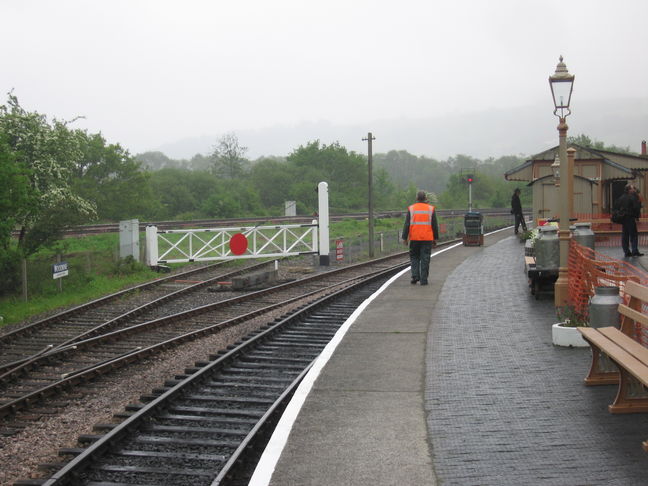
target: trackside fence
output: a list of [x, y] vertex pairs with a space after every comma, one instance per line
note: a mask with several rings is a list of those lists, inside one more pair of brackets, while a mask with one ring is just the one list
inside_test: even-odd
[[[569, 284], [569, 299], [575, 310], [587, 317], [589, 301], [595, 292], [595, 288], [599, 286], [617, 286], [620, 290], [620, 296], [627, 305], [630, 297], [625, 294], [625, 286], [627, 281], [633, 281], [643, 285], [648, 285], [648, 273], [624, 261], [616, 259], [598, 252], [571, 240], [569, 252], [569, 270], [568, 274]], [[648, 346], [648, 332], [638, 326], [636, 330], [640, 341], [644, 346]], [[641, 312], [648, 313], [648, 307], [644, 303]]]

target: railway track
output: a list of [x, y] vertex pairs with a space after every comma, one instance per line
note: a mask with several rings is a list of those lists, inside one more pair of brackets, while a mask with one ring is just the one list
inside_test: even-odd
[[[149, 225], [153, 225], [162, 230], [186, 228], [225, 227], [265, 224], [286, 224], [309, 223], [313, 220], [312, 216], [280, 216], [271, 218], [242, 218], [219, 220], [207, 219], [203, 220], [143, 222], [139, 224], [142, 229]], [[119, 232], [119, 223], [106, 223], [102, 224], [85, 225], [68, 229], [63, 234], [68, 237]], [[353, 213], [333, 215], [329, 216], [331, 221], [341, 221], [347, 219], [366, 219], [368, 213]], [[479, 209], [485, 216], [503, 216], [510, 217], [510, 209]], [[374, 213], [375, 218], [397, 218], [404, 216], [404, 211], [382, 211]], [[438, 209], [438, 215], [445, 218], [454, 217], [463, 217], [465, 210], [448, 210]]]
[[8, 371], [55, 349], [89, 337], [110, 331], [119, 326], [125, 326], [149, 316], [156, 311], [160, 314], [167, 312], [169, 305], [182, 306], [178, 302], [187, 302], [185, 306], [196, 307], [195, 295], [208, 286], [244, 273], [260, 269], [271, 263], [266, 262], [232, 270], [225, 270], [221, 263], [176, 274], [118, 292], [19, 328], [0, 336], [0, 377]]
[[120, 423], [98, 425], [96, 429], [108, 431], [104, 436], [81, 436], [79, 442], [89, 447], [66, 449], [60, 453], [75, 457], [48, 479], [19, 481], [16, 485], [166, 485], [175, 484], [208, 485], [247, 484], [247, 478], [253, 467], [257, 451], [262, 448], [268, 433], [296, 387], [315, 359], [351, 313], [393, 273], [408, 264], [404, 262], [354, 278], [354, 283], [318, 299], [287, 317], [276, 320], [237, 344], [167, 382], [147, 404], [132, 406], [120, 418], [127, 417]]
[[[297, 300], [314, 299], [323, 291], [329, 292], [338, 287], [345, 287], [368, 273], [381, 271], [397, 262], [402, 265], [406, 263], [403, 254], [392, 256], [327, 272], [262, 290], [247, 293], [197, 307], [189, 305], [196, 297], [195, 291], [185, 301], [188, 307], [175, 312], [167, 304], [162, 317], [146, 320], [143, 311], [131, 312], [116, 325], [113, 320], [78, 335], [52, 349], [24, 361], [0, 374], [0, 417], [6, 417], [41, 402], [65, 389], [69, 390], [75, 386], [99, 375], [184, 342], [218, 332], [227, 327], [277, 309]], [[167, 298], [163, 298], [163, 302], [156, 301], [151, 304], [165, 305]]]

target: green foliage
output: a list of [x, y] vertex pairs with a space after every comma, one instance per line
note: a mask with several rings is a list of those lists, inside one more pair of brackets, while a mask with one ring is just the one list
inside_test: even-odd
[[[16, 97], [9, 93], [7, 105], [0, 105], [0, 133], [6, 165], [3, 171], [9, 175], [9, 187], [2, 192], [18, 195], [20, 202], [11, 222], [20, 232], [16, 249], [23, 256], [31, 255], [41, 247], [56, 240], [64, 228], [91, 220], [96, 215], [94, 205], [74, 192], [71, 187], [72, 174], [76, 164], [81, 158], [81, 132], [69, 130], [66, 123], [55, 120], [51, 122], [43, 115], [26, 111], [20, 106]], [[1, 246], [10, 247], [5, 235]]]
[[258, 216], [264, 215], [264, 211], [258, 194], [250, 184], [245, 181], [237, 180], [233, 180], [226, 183], [221, 181], [217, 185], [217, 189], [212, 195], [207, 198], [201, 208], [204, 214], [209, 217], [218, 218], [232, 218], [240, 215], [249, 214], [254, 214]]
[[[368, 220], [346, 219], [341, 221], [332, 222], [330, 226], [330, 234], [332, 238], [349, 238], [367, 236]], [[380, 218], [374, 220], [374, 229], [375, 233], [392, 231], [396, 232], [400, 232], [403, 226], [404, 218]]]
[[559, 322], [563, 322], [565, 327], [588, 327], [589, 325], [587, 318], [581, 313], [576, 310], [574, 306], [570, 305], [559, 307], [556, 310], [556, 314]]
[[17, 163], [6, 141], [6, 136], [0, 135], [0, 182], [0, 213], [2, 217], [0, 221], [0, 250], [8, 250], [10, 245], [11, 233], [16, 226], [18, 221], [25, 217], [30, 211], [31, 207], [36, 204], [35, 195], [30, 182], [28, 169], [23, 165]]
[[584, 134], [580, 134], [577, 136], [570, 136], [567, 140], [569, 144], [574, 144], [579, 145], [583, 147], [590, 148], [597, 150], [629, 154], [635, 154], [629, 147], [621, 147], [613, 145], [607, 145], [603, 142], [592, 138]]
[[148, 180], [149, 175], [141, 170], [140, 163], [118, 144], [107, 144], [105, 140], [101, 134], [90, 134], [80, 131], [79, 136], [81, 143], [82, 156], [76, 164], [73, 181], [73, 187], [76, 193], [85, 199], [94, 201], [99, 219], [105, 221], [118, 221], [122, 219], [141, 217], [150, 213], [154, 205], [154, 199]]
[[425, 190], [430, 192], [439, 193], [443, 191], [450, 176], [451, 171], [448, 165], [427, 157], [418, 157], [403, 150], [398, 151], [392, 150], [385, 154], [378, 154], [374, 155], [373, 160], [375, 169], [380, 170], [384, 170], [390, 178], [396, 188], [405, 189], [415, 181], [417, 189]]
[[112, 274], [120, 277], [126, 275], [131, 275], [136, 273], [145, 271], [147, 268], [144, 264], [137, 261], [129, 254], [126, 258], [121, 258], [113, 265]]
[[256, 162], [251, 168], [249, 179], [252, 186], [258, 195], [263, 206], [267, 208], [275, 208], [278, 215], [283, 213], [284, 200], [290, 199], [286, 196], [291, 193], [291, 187], [297, 178], [296, 171], [292, 169], [285, 161], [281, 161], [274, 159], [265, 158]]
[[0, 274], [3, 278], [0, 278], [0, 295], [7, 295], [15, 292], [21, 287], [20, 270], [21, 255], [13, 248], [0, 248]]
[[367, 179], [367, 164], [363, 157], [353, 152], [348, 151], [337, 142], [330, 145], [321, 144], [317, 141], [313, 141], [304, 146], [300, 146], [287, 157], [288, 164], [300, 175], [299, 181], [292, 185], [291, 197], [313, 208], [317, 208], [317, 195], [314, 189], [321, 180], [329, 183], [329, 201], [332, 208], [360, 209], [366, 207], [368, 186]]

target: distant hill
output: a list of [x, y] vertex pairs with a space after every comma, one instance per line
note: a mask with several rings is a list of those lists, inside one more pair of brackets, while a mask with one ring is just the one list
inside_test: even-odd
[[[348, 149], [363, 153], [367, 150], [366, 142], [361, 140], [370, 130], [376, 138], [372, 146], [375, 153], [383, 153], [393, 150], [404, 150], [416, 155], [423, 155], [441, 160], [457, 154], [465, 154], [481, 159], [506, 155], [532, 155], [558, 143], [557, 118], [552, 115], [550, 99], [547, 104], [504, 110], [494, 109], [486, 111], [416, 119], [406, 118], [377, 120], [364, 124], [341, 125], [325, 121], [273, 126], [258, 130], [233, 130], [242, 145], [248, 147], [247, 156], [253, 160], [261, 156], [284, 156], [315, 138], [326, 144], [338, 141]], [[648, 139], [648, 98], [598, 101], [578, 100], [569, 119], [569, 135], [585, 134], [606, 144], [627, 147], [638, 152], [642, 140]], [[214, 134], [183, 139], [150, 149], [160, 151], [174, 159], [188, 159], [195, 155], [209, 153], [222, 134]]]

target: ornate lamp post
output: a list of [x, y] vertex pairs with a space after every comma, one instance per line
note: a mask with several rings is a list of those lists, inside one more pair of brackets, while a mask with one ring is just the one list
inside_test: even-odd
[[559, 232], [560, 258], [559, 275], [555, 285], [555, 298], [554, 302], [556, 307], [561, 307], [568, 304], [568, 254], [570, 235], [569, 229], [570, 207], [569, 200], [574, 196], [568, 192], [571, 185], [567, 183], [573, 176], [569, 170], [567, 156], [567, 145], [566, 140], [568, 127], [565, 120], [567, 116], [571, 114], [570, 103], [574, 80], [575, 76], [569, 73], [561, 55], [555, 71], [549, 80], [555, 108], [554, 115], [559, 117], [558, 131], [559, 135], [559, 147], [560, 173], [564, 180], [559, 189]]

